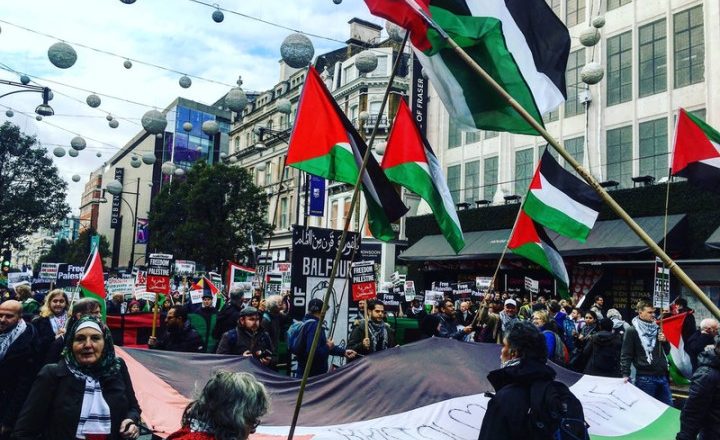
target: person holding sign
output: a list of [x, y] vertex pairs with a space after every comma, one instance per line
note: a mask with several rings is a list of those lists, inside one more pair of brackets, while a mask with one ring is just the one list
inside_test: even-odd
[[473, 331], [473, 326], [464, 326], [466, 327], [459, 326], [456, 320], [454, 302], [450, 299], [445, 299], [441, 302], [441, 306], [439, 316], [440, 320], [438, 337], [454, 339], [462, 341], [466, 335]]
[[385, 307], [383, 302], [379, 300], [368, 300], [367, 305], [369, 314], [368, 329], [368, 338], [364, 337], [364, 321], [359, 325], [355, 326], [349, 337], [347, 348], [356, 352], [361, 355], [365, 355], [387, 349], [395, 346], [395, 336], [394, 331], [389, 324], [384, 321], [385, 315]]
[[170, 351], [187, 352], [201, 352], [205, 349], [201, 338], [197, 331], [192, 327], [188, 319], [188, 313], [184, 306], [178, 305], [171, 307], [166, 316], [165, 323], [166, 328], [165, 333], [160, 339], [151, 336], [148, 341], [149, 348], [154, 349]]

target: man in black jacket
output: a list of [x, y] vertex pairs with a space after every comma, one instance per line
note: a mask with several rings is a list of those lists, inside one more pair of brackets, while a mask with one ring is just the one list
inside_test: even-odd
[[714, 345], [714, 339], [718, 334], [718, 321], [711, 318], [706, 318], [701, 321], [700, 325], [700, 329], [690, 336], [686, 343], [684, 348], [690, 357], [692, 365], [692, 371], [695, 372], [698, 367], [698, 357], [705, 349], [709, 345]]
[[270, 366], [273, 358], [273, 347], [268, 333], [260, 327], [261, 318], [260, 313], [256, 308], [248, 306], [242, 310], [235, 329], [230, 330], [223, 335], [218, 345], [217, 354], [228, 354], [241, 355], [247, 357], [254, 357], [261, 363], [266, 366]]
[[699, 439], [720, 439], [720, 339], [713, 350], [702, 352], [699, 357], [699, 367], [693, 377], [687, 400], [680, 416], [681, 430], [676, 436], [676, 440], [695, 440], [700, 435]]
[[181, 305], [174, 305], [167, 313], [165, 321], [166, 328], [165, 333], [161, 338], [150, 337], [148, 343], [149, 348], [154, 349], [170, 351], [187, 352], [203, 352], [204, 346], [201, 337], [188, 321], [188, 311]]
[[29, 392], [38, 369], [39, 365], [36, 351], [37, 337], [33, 326], [26, 324], [22, 317], [22, 304], [14, 300], [8, 300], [0, 305], [0, 379], [0, 433], [0, 440], [9, 439], [19, 413]]
[[244, 305], [244, 291], [239, 288], [235, 287], [230, 290], [230, 300], [218, 313], [215, 327], [214, 327], [212, 335], [218, 342], [222, 337], [224, 333], [234, 328], [237, 324], [240, 313]]
[[439, 332], [438, 337], [454, 339], [459, 340], [463, 340], [465, 336], [472, 331], [472, 327], [468, 325], [468, 326], [461, 327], [456, 320], [454, 302], [449, 299], [444, 299], [441, 303], [440, 312], [438, 316], [440, 320]]

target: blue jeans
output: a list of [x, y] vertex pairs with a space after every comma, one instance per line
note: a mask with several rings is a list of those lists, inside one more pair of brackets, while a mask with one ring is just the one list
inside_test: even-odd
[[663, 376], [641, 375], [637, 375], [635, 381], [635, 386], [642, 390], [642, 391], [669, 406], [673, 406], [671, 391], [667, 377]]

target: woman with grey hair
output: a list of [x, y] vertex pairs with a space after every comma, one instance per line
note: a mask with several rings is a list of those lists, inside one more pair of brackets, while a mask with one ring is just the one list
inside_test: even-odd
[[190, 403], [185, 409], [182, 419], [182, 428], [169, 436], [166, 440], [245, 440], [255, 431], [260, 422], [260, 418], [268, 412], [270, 404], [268, 395], [264, 386], [248, 373], [234, 373], [226, 371], [218, 371], [210, 379], [201, 392], [198, 398]]

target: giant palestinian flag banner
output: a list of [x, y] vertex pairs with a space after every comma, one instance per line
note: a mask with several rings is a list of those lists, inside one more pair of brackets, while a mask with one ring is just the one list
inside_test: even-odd
[[561, 166], [550, 153], [547, 148], [542, 156], [530, 185], [529, 190], [523, 205], [523, 209], [526, 214], [538, 223], [564, 236], [584, 242], [589, 234], [597, 219], [602, 201], [599, 195], [584, 181], [577, 177]]
[[676, 128], [672, 164], [671, 170], [673, 175], [687, 178], [690, 183], [714, 192], [720, 192], [720, 133], [698, 117], [680, 108]]
[[444, 236], [455, 252], [460, 252], [465, 244], [461, 227], [449, 189], [445, 180], [440, 162], [434, 154], [428, 142], [423, 137], [414, 121], [407, 104], [401, 99], [400, 103], [381, 164], [389, 180], [402, 186], [417, 194], [429, 205]]
[[[439, 439], [476, 440], [488, 402], [486, 393], [495, 391], [485, 376], [492, 370], [499, 368], [500, 346], [492, 344], [473, 344], [438, 338], [430, 338], [411, 344], [386, 350], [361, 359], [331, 373], [309, 379], [294, 438], [310, 440], [365, 439], [392, 439], [415, 440]], [[251, 373], [265, 385], [272, 398], [271, 408], [250, 440], [286, 440], [296, 400], [300, 381], [273, 372], [250, 358], [207, 354], [197, 354], [117, 348], [118, 355], [126, 361], [146, 424], [159, 435], [165, 435], [179, 428], [183, 410], [197, 390], [203, 387], [212, 373], [218, 369]], [[551, 364], [557, 373], [556, 379], [566, 384], [582, 403], [592, 440], [672, 440], [679, 429], [679, 411], [663, 404], [621, 379], [582, 375]], [[358, 390], [367, 389], [367, 384], [382, 384], [382, 398], [366, 398], [358, 394]]]
[[537, 134], [535, 130], [447, 45], [436, 30], [431, 27], [423, 16], [428, 17], [445, 32], [541, 125], [542, 115], [557, 108], [566, 98], [565, 72], [570, 48], [570, 37], [567, 29], [544, 0], [364, 0], [373, 14], [387, 19], [409, 30], [415, 52], [430, 80], [451, 116], [463, 124], [481, 129], [526, 134]]
[[[360, 169], [367, 147], [364, 141], [339, 107], [314, 68], [310, 66], [302, 92], [286, 159], [287, 165], [324, 178], [354, 185], [357, 181]], [[374, 156], [370, 154], [361, 183], [368, 211], [368, 224], [373, 237], [390, 242], [396, 235], [391, 224], [401, 218], [408, 210], [394, 187], [388, 180]]]

